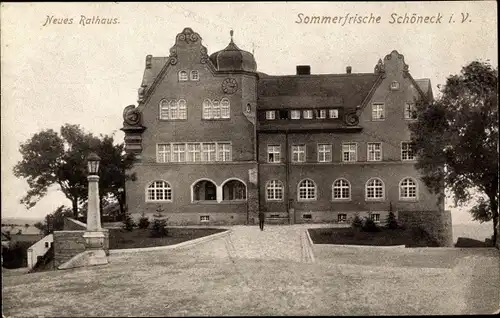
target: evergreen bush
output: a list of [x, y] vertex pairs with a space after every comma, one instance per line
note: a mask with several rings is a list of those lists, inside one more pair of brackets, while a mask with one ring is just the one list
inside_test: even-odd
[[363, 227], [363, 223], [361, 218], [360, 218], [358, 214], [356, 214], [353, 219], [351, 223], [351, 227], [355, 229], [361, 229]]
[[387, 217], [386, 222], [386, 227], [390, 229], [398, 229], [399, 227], [399, 225], [396, 218], [394, 213], [391, 211], [390, 211]]
[[366, 232], [379, 232], [380, 230], [379, 226], [370, 218], [367, 217], [363, 223], [362, 230]]
[[165, 219], [161, 219], [155, 218], [153, 221], [151, 228], [151, 237], [156, 237], [156, 238], [160, 237], [164, 237], [168, 235], [167, 226], [167, 222]]
[[141, 229], [147, 229], [149, 227], [150, 223], [149, 218], [145, 216], [144, 211], [141, 215], [141, 216], [138, 223], [138, 227]]
[[130, 214], [127, 213], [125, 216], [123, 223], [123, 229], [125, 229], [127, 231], [131, 231], [136, 227], [136, 223], [135, 222], [130, 215]]

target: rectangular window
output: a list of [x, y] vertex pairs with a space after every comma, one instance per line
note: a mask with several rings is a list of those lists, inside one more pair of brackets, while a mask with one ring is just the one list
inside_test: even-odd
[[157, 162], [160, 163], [170, 162], [171, 160], [171, 148], [170, 144], [158, 144], [157, 149]]
[[410, 142], [402, 142], [401, 150], [401, 154], [402, 160], [415, 160], [416, 158], [413, 147], [413, 144]]
[[288, 111], [286, 110], [281, 110], [277, 111], [279, 112], [279, 119], [288, 119]]
[[415, 104], [413, 103], [405, 103], [404, 114], [404, 119], [409, 120], [416, 119], [416, 111]]
[[303, 118], [306, 119], [312, 119], [313, 117], [313, 111], [311, 110], [304, 110], [303, 113]]
[[368, 143], [367, 149], [367, 153], [368, 161], [381, 161], [382, 159], [382, 152], [381, 143]]
[[215, 143], [203, 143], [202, 146], [202, 161], [208, 162], [212, 162], [216, 160], [216, 150]]
[[338, 214], [338, 222], [341, 223], [345, 223], [347, 220], [347, 215], [345, 214]]
[[329, 118], [338, 118], [338, 109], [330, 109], [329, 112]]
[[292, 110], [291, 113], [291, 119], [300, 119], [300, 111], [298, 110]]
[[191, 74], [191, 80], [194, 81], [198, 81], [199, 79], [199, 72], [196, 70], [192, 70], [190, 76]]
[[280, 145], [268, 145], [267, 152], [268, 150], [268, 162], [271, 163], [279, 163], [281, 159], [281, 149]]
[[200, 217], [200, 222], [208, 222], [210, 218], [210, 216], [208, 215], [203, 215], [201, 216]]
[[372, 104], [372, 120], [384, 120], [385, 118], [385, 113], [384, 104], [382, 103], [376, 103]]
[[320, 109], [322, 110], [319, 110], [318, 118], [321, 119], [325, 119], [326, 117], [326, 110], [324, 109]]
[[371, 221], [372, 220], [377, 223], [380, 222], [380, 214], [378, 213], [374, 213], [370, 214]]
[[187, 146], [187, 162], [200, 162], [201, 160], [201, 145], [198, 143], [189, 143]]
[[231, 144], [229, 143], [219, 143], [217, 144], [218, 150], [218, 161], [232, 161], [231, 156]]
[[306, 154], [306, 146], [304, 145], [293, 145], [292, 148], [292, 162], [305, 162]]
[[344, 143], [342, 147], [342, 157], [344, 162], [353, 162], [357, 161], [357, 144], [355, 143]]
[[185, 162], [185, 144], [174, 144], [172, 145], [173, 149], [173, 162]]
[[269, 120], [274, 120], [275, 118], [275, 111], [266, 111], [266, 119]]
[[302, 217], [304, 219], [312, 219], [312, 215], [310, 214], [303, 214]]
[[391, 84], [390, 88], [392, 89], [390, 90], [398, 90], [399, 88], [399, 82], [395, 81], [394, 80]]
[[331, 162], [332, 160], [332, 145], [328, 144], [318, 144], [318, 162]]

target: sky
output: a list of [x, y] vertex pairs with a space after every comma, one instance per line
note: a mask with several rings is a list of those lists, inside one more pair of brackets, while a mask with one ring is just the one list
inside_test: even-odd
[[[64, 123], [79, 124], [87, 131], [97, 134], [114, 134], [116, 142], [123, 142], [122, 111], [125, 106], [137, 103], [137, 90], [140, 85], [147, 55], [168, 56], [176, 35], [189, 26], [202, 37], [202, 42], [210, 54], [226, 47], [230, 39], [229, 31], [234, 29], [234, 41], [240, 48], [254, 53], [259, 72], [276, 75], [295, 74], [295, 65], [311, 65], [312, 74], [344, 73], [346, 65], [352, 66], [352, 72], [372, 72], [378, 60], [394, 50], [403, 55], [413, 78], [430, 78], [435, 96], [439, 84], [444, 84], [447, 76], [459, 73], [462, 67], [474, 60], [489, 60], [494, 67], [498, 66], [497, 4], [493, 1], [467, 2], [344, 2], [328, 3], [322, 2], [186, 3], [2, 3], [0, 12], [1, 61], [1, 217], [42, 218], [62, 204], [70, 207], [70, 201], [56, 188], [51, 188], [48, 193], [35, 207], [28, 210], [18, 202], [28, 189], [27, 183], [13, 175], [12, 168], [21, 158], [19, 146], [37, 132], [50, 128], [58, 131]], [[305, 23], [311, 16], [328, 16], [344, 23], [347, 14], [352, 17], [379, 16], [378, 23], [361, 24]], [[470, 217], [465, 208], [452, 210], [453, 223], [470, 223]], [[405, 15], [411, 18], [415, 14], [437, 23], [394, 23], [399, 16], [402, 21]], [[115, 24], [91, 24], [92, 19], [111, 19]]]

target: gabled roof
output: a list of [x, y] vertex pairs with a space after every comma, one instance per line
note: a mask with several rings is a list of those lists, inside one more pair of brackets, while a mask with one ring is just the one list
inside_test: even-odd
[[319, 108], [327, 106], [337, 106], [347, 108], [354, 108], [363, 104], [363, 102], [370, 93], [380, 77], [380, 74], [368, 73], [345, 74], [305, 75], [281, 76], [269, 76], [260, 72], [258, 84], [258, 107], [261, 109], [291, 108], [307, 106], [311, 108]]
[[415, 81], [422, 92], [425, 96], [426, 97], [432, 99], [433, 97], [432, 89], [430, 79], [426, 78], [422, 79], [415, 79]]

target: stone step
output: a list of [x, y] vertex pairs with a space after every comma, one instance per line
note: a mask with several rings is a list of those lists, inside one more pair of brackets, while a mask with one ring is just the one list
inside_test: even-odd
[[287, 225], [289, 224], [289, 220], [290, 219], [281, 217], [279, 218], [266, 218], [265, 220], [265, 224], [282, 224]]

